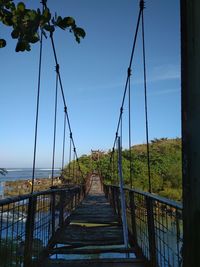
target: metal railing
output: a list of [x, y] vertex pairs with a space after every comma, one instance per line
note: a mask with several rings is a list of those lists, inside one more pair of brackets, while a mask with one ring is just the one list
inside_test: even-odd
[[0, 267], [20, 267], [18, 266], [30, 267], [33, 261], [37, 260], [48, 247], [52, 240], [55, 232], [58, 228], [63, 226], [66, 220], [69, 216], [72, 210], [76, 208], [76, 207], [85, 196], [85, 186], [77, 186], [77, 187], [61, 189], [53, 189], [45, 191], [17, 197], [8, 198], [0, 201]]
[[[136, 248], [137, 252], [145, 257], [152, 267], [176, 267], [182, 266], [182, 254], [183, 234], [182, 205], [168, 199], [134, 189], [124, 188], [126, 197], [126, 210], [129, 233], [129, 240]], [[115, 211], [121, 221], [120, 191], [118, 186], [106, 185], [104, 183], [104, 191], [106, 196], [109, 200]]]

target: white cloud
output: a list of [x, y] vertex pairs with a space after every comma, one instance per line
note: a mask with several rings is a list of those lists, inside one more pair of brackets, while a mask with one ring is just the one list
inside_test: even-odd
[[180, 92], [180, 88], [174, 88], [168, 89], [170, 88], [164, 88], [166, 89], [159, 90], [155, 90], [150, 92], [151, 95], [162, 95], [176, 93]]
[[164, 65], [162, 66], [158, 66], [154, 68], [153, 67], [152, 74], [150, 71], [150, 81], [154, 82], [156, 81], [169, 80], [180, 79], [180, 69], [178, 65]]
[[[179, 80], [180, 78], [180, 70], [178, 65], [174, 65], [170, 64], [169, 65], [165, 65], [153, 67], [152, 69], [147, 70], [147, 83], [151, 83], [155, 82], [173, 80]], [[143, 73], [141, 73], [140, 77], [137, 78], [132, 80], [133, 84], [143, 84]]]

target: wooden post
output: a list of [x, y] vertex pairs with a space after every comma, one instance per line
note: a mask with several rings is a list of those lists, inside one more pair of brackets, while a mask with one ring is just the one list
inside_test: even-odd
[[182, 152], [183, 166], [183, 215], [184, 231], [183, 238], [184, 242], [183, 249], [183, 265], [184, 267], [188, 266], [193, 267], [199, 266], [200, 258], [200, 14], [199, 16], [200, 8], [200, 0], [181, 0], [181, 53], [182, 61], [181, 67], [182, 89], [182, 140], [183, 148]]
[[28, 209], [27, 216], [26, 224], [25, 229], [25, 238], [24, 257], [24, 267], [30, 267], [32, 263], [32, 247], [33, 241], [34, 227], [35, 217], [37, 202], [37, 197], [29, 197]]
[[152, 267], [156, 267], [157, 265], [156, 249], [155, 232], [154, 220], [153, 207], [153, 202], [151, 198], [146, 196], [146, 203], [147, 215], [148, 233], [149, 244], [150, 262], [150, 266]]

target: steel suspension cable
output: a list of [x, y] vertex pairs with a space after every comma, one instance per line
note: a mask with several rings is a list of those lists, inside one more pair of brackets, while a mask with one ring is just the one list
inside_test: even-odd
[[129, 159], [130, 167], [129, 165], [130, 170], [129, 177], [130, 175], [129, 180], [130, 185], [131, 189], [133, 185], [132, 176], [132, 159], [131, 144], [132, 144], [131, 139], [131, 78], [130, 80], [131, 75], [131, 71], [129, 69], [129, 75], [128, 92], [128, 121], [129, 127], [128, 125], [129, 131]]
[[70, 134], [70, 140], [69, 153], [69, 164], [68, 162], [69, 166], [69, 178], [70, 180], [71, 172], [71, 158], [72, 146], [71, 133]]
[[39, 59], [38, 74], [38, 78], [37, 95], [36, 109], [35, 126], [35, 131], [34, 144], [33, 161], [32, 174], [32, 178], [31, 193], [33, 193], [34, 189], [35, 171], [36, 160], [37, 144], [38, 127], [39, 113], [40, 95], [41, 79], [42, 61], [43, 43], [43, 34], [41, 30], [40, 39], [40, 46]]
[[62, 172], [64, 170], [64, 166], [65, 152], [65, 144], [66, 130], [66, 108], [64, 108], [64, 125], [63, 140], [63, 144], [62, 159]]
[[[131, 54], [130, 58], [129, 65], [127, 72], [127, 76], [126, 80], [125, 85], [123, 96], [120, 111], [120, 113], [117, 125], [116, 133], [113, 145], [113, 149], [114, 148], [117, 141], [118, 133], [120, 125], [121, 117], [122, 115], [121, 110], [123, 109], [126, 96], [128, 86], [129, 82], [129, 77], [132, 65], [133, 59], [134, 54], [137, 40], [139, 28], [140, 23], [141, 19], [141, 17], [144, 1], [141, 0], [140, 3], [140, 8], [137, 20], [136, 28], [134, 36], [132, 50], [131, 49]], [[112, 158], [114, 156], [112, 152], [111, 155]]]
[[151, 177], [150, 159], [149, 139], [149, 131], [148, 114], [148, 109], [147, 92], [147, 87], [146, 70], [146, 64], [145, 47], [145, 41], [144, 24], [144, 16], [143, 12], [144, 8], [144, 1], [140, 1], [143, 2], [142, 11], [142, 42], [143, 60], [143, 64], [144, 82], [144, 87], [145, 105], [145, 119], [146, 137], [147, 155], [148, 176], [149, 189], [147, 190], [151, 193], [152, 192]]
[[78, 177], [77, 173], [78, 169], [78, 160], [76, 158], [76, 163], [75, 174], [76, 180], [76, 184], [78, 184]]
[[[118, 161], [118, 155], [119, 151], [118, 147], [118, 143], [116, 141], [116, 151], [115, 149], [116, 153], [116, 184], [119, 185], [119, 176]], [[118, 139], [118, 136], [117, 137]]]
[[73, 180], [74, 182], [75, 174], [75, 160], [76, 152], [75, 154], [75, 149], [74, 147], [73, 160]]
[[[59, 69], [58, 75], [59, 83], [61, 91], [62, 98], [66, 114], [67, 122], [68, 124], [69, 132], [72, 133], [71, 123], [70, 122], [69, 115], [67, 109], [66, 99], [65, 98], [63, 86], [61, 76], [60, 71]], [[59, 66], [58, 62], [58, 59], [56, 51], [56, 49], [53, 36], [53, 32], [50, 32], [50, 38], [53, 51], [55, 62], [57, 67], [58, 64]], [[42, 0], [43, 8], [46, 9], [47, 7], [47, 3], [46, 3], [47, 1], [46, 0]], [[75, 143], [72, 135], [71, 134], [72, 138], [71, 136], [73, 146], [75, 147]], [[76, 150], [75, 151], [76, 156], [78, 159], [78, 156]], [[50, 26], [50, 23], [49, 24]]]
[[53, 186], [54, 173], [55, 157], [56, 140], [56, 136], [57, 120], [57, 104], [58, 100], [57, 102], [58, 94], [58, 77], [59, 69], [59, 65], [56, 65], [56, 83], [55, 98], [55, 102], [54, 119], [54, 129], [53, 140], [53, 144], [52, 161], [52, 174], [51, 181], [52, 179], [51, 185]]
[[[130, 60], [129, 65], [127, 72], [127, 77], [126, 79], [124, 91], [121, 105], [119, 119], [118, 118], [117, 128], [116, 132], [118, 133], [120, 125], [121, 115], [122, 117], [121, 109], [123, 109], [124, 104], [126, 96], [128, 84], [129, 78], [129, 72], [131, 69], [134, 54], [137, 40], [139, 28], [141, 18], [142, 10], [142, 6], [141, 2], [143, 2], [144, 1], [140, 1], [140, 8], [138, 16], [136, 28], [134, 37], [133, 44], [131, 52]], [[117, 142], [117, 138], [115, 136], [114, 143], [113, 147], [114, 147], [116, 142]]]

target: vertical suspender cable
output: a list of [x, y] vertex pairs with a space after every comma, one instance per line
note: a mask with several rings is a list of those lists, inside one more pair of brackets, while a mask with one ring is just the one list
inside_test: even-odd
[[121, 143], [121, 150], [122, 148], [122, 142], [123, 128], [123, 108], [122, 106], [120, 110], [121, 114], [120, 125], [121, 126], [120, 129], [120, 135], [121, 139], [120, 137]]
[[36, 111], [35, 128], [35, 133], [34, 146], [33, 161], [32, 176], [32, 180], [31, 193], [33, 193], [34, 189], [35, 170], [36, 156], [37, 146], [37, 142], [38, 124], [39, 112], [40, 94], [41, 79], [42, 61], [42, 57], [43, 39], [43, 34], [41, 30], [40, 41], [40, 46], [39, 59], [39, 63], [38, 80], [37, 98]]
[[[133, 58], [135, 50], [138, 34], [141, 17], [142, 11], [142, 6], [141, 2], [143, 1], [140, 1], [140, 8], [138, 16], [136, 28], [134, 37], [133, 42], [129, 64], [128, 70], [131, 69]], [[129, 80], [129, 75], [127, 75], [124, 91], [122, 101], [121, 108], [123, 108], [126, 96]], [[114, 149], [117, 142], [118, 134], [118, 133], [120, 125], [122, 113], [121, 114], [121, 110], [120, 109], [120, 113], [117, 125], [117, 128], [115, 137], [113, 147]]]
[[[55, 45], [53, 35], [53, 31], [51, 31], [50, 34], [50, 38], [52, 46], [54, 57], [56, 65], [56, 66], [58, 65], [58, 61]], [[65, 98], [63, 86], [61, 76], [60, 71], [58, 71], [58, 78], [60, 86], [62, 98], [64, 106], [65, 107], [67, 107]], [[69, 116], [67, 110], [66, 111], [66, 117], [70, 133], [71, 137], [71, 140], [74, 147], [75, 147], [74, 140], [72, 136], [72, 132], [71, 127]], [[47, 0], [42, 0], [43, 8], [43, 9], [47, 9]], [[77, 155], [76, 150], [75, 153], [77, 158], [78, 158]], [[50, 26], [50, 23], [49, 24]]]
[[70, 134], [70, 141], [69, 154], [69, 178], [70, 180], [71, 172], [71, 154], [72, 146], [71, 133]]
[[76, 165], [75, 170], [76, 184], [78, 184], [78, 178], [77, 174], [78, 168], [78, 162], [76, 158]]
[[129, 128], [129, 156], [130, 166], [129, 181], [130, 187], [131, 189], [133, 185], [131, 184], [133, 183], [132, 180], [132, 161], [131, 144], [131, 89], [130, 82], [131, 70], [129, 67], [128, 72], [129, 79], [128, 88], [128, 112]]
[[120, 185], [120, 194], [122, 214], [122, 222], [123, 230], [124, 242], [125, 248], [128, 248], [128, 230], [126, 214], [126, 207], [124, 191], [124, 185], [122, 169], [122, 162], [121, 145], [121, 141], [119, 136], [118, 139], [118, 167], [119, 171]]
[[151, 177], [150, 160], [150, 156], [149, 141], [149, 137], [148, 120], [148, 111], [147, 94], [147, 90], [146, 73], [146, 65], [145, 48], [145, 42], [144, 25], [144, 16], [143, 12], [144, 8], [144, 1], [141, 1], [140, 3], [142, 11], [141, 18], [142, 16], [142, 38], [143, 62], [144, 81], [144, 86], [145, 104], [145, 118], [146, 132], [146, 136], [147, 154], [147, 158], [148, 174], [149, 190], [147, 190], [151, 193], [152, 192]]
[[75, 174], [75, 149], [74, 147], [73, 160], [73, 181], [74, 183], [74, 179], [75, 177], [74, 178]]
[[117, 183], [115, 184], [119, 185], [119, 176], [118, 161], [118, 152], [119, 154], [118, 147], [118, 137], [117, 135], [116, 149], [116, 177]]
[[66, 109], [68, 108], [64, 107], [64, 127], [63, 140], [63, 144], [62, 159], [62, 172], [64, 168], [65, 151], [65, 143], [66, 129]]
[[111, 154], [110, 158], [111, 170], [111, 174], [112, 182], [114, 182], [114, 178], [115, 180], [114, 175], [114, 150], [113, 148]]
[[[122, 155], [122, 144], [123, 146], [122, 142], [123, 144], [122, 138], [123, 140], [123, 107], [121, 107], [121, 113], [120, 128], [120, 151], [117, 152], [119, 153], [117, 154], [121, 153]], [[121, 154], [121, 169], [123, 165], [123, 158]], [[118, 172], [119, 178], [119, 184], [120, 182], [120, 172]], [[119, 150], [119, 146], [118, 145], [118, 150]], [[118, 169], [119, 171], [119, 168]]]
[[55, 153], [56, 139], [56, 135], [57, 119], [57, 104], [58, 88], [58, 79], [59, 75], [58, 77], [59, 71], [59, 65], [56, 65], [56, 84], [55, 99], [55, 103], [54, 120], [54, 130], [53, 145], [52, 162], [52, 181], [51, 185], [53, 186], [54, 173], [55, 157]]

